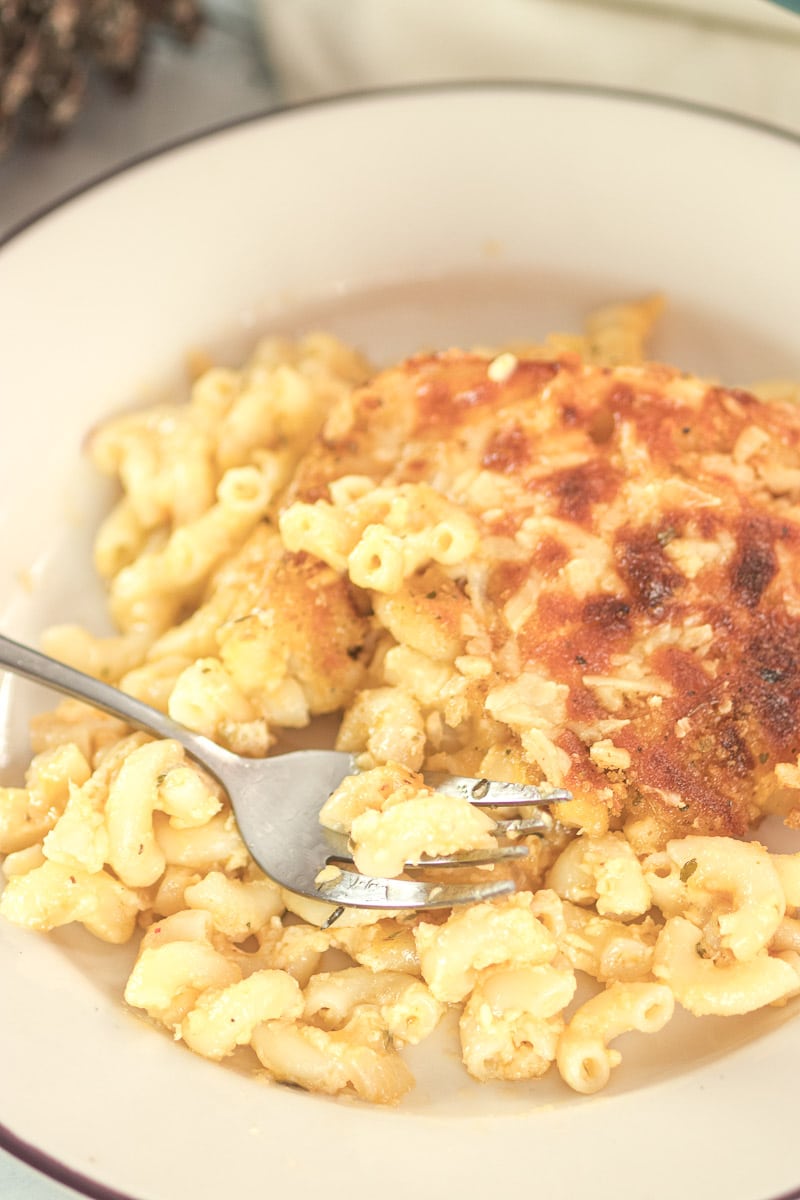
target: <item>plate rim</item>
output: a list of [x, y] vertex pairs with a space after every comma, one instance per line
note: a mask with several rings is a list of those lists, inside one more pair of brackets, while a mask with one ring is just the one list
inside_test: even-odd
[[125, 173], [183, 148], [259, 122], [286, 117], [308, 110], [319, 110], [373, 100], [381, 100], [408, 96], [506, 91], [524, 93], [560, 94], [626, 102], [686, 113], [731, 124], [787, 142], [800, 148], [800, 132], [763, 119], [704, 102], [637, 89], [550, 79], [535, 80], [515, 79], [466, 79], [458, 81], [426, 82], [356, 89], [295, 102], [270, 105], [207, 125], [125, 158], [115, 165], [91, 175], [82, 182], [35, 209], [0, 235], [0, 252], [36, 224], [80, 197]]
[[[4, 1123], [0, 1122], [0, 1148], [12, 1159], [35, 1171], [47, 1180], [72, 1189], [79, 1197], [85, 1197], [89, 1200], [143, 1200], [143, 1197], [135, 1196], [131, 1193], [119, 1191], [89, 1177], [69, 1166], [40, 1148], [18, 1137]], [[776, 1200], [795, 1200], [793, 1197], [777, 1197]]]
[[[732, 125], [787, 143], [800, 150], [800, 132], [716, 105], [644, 90], [550, 79], [530, 80], [512, 79], [453, 80], [392, 85], [385, 87], [361, 88], [290, 103], [277, 103], [215, 122], [125, 158], [109, 168], [96, 173], [36, 209], [0, 235], [0, 253], [19, 238], [48, 217], [118, 177], [185, 148], [258, 123], [289, 118], [297, 114], [407, 97], [488, 93], [562, 95], [657, 108]], [[146, 1200], [143, 1196], [120, 1190], [91, 1177], [14, 1133], [9, 1126], [0, 1120], [0, 1150], [54, 1183], [67, 1187], [88, 1200]], [[795, 1187], [764, 1200], [800, 1200], [800, 1183]]]

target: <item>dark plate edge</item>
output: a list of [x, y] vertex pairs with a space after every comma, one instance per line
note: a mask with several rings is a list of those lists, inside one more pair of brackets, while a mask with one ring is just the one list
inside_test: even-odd
[[72, 1168], [33, 1145], [19, 1138], [4, 1124], [0, 1122], [0, 1147], [11, 1156], [56, 1182], [70, 1188], [91, 1200], [143, 1200], [128, 1193], [123, 1193], [96, 1181]]
[[132, 169], [197, 142], [267, 119], [285, 117], [311, 109], [345, 106], [365, 100], [429, 94], [492, 91], [531, 93], [541, 92], [620, 100], [685, 112], [735, 125], [800, 146], [800, 134], [763, 120], [704, 103], [632, 89], [549, 80], [528, 81], [506, 79], [397, 85], [385, 88], [362, 89], [285, 105], [270, 106], [202, 128], [125, 159], [116, 165], [91, 177], [16, 223], [0, 238], [0, 250], [35, 224], [82, 195]]

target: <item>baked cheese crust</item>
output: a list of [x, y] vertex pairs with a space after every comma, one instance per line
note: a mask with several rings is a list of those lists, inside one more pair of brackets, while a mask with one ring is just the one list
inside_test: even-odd
[[[461, 656], [490, 662], [468, 678], [469, 734], [457, 725], [449, 765], [513, 764], [509, 773], [569, 786], [577, 799], [560, 812], [588, 828], [638, 819], [653, 844], [689, 831], [740, 836], [767, 809], [790, 814], [800, 799], [794, 780], [800, 748], [800, 411], [653, 364], [612, 368], [587, 365], [576, 355], [526, 360], [453, 351], [411, 358], [340, 401], [296, 474], [290, 501], [328, 502], [330, 482], [343, 476], [367, 476], [379, 486], [427, 483], [472, 517], [481, 531], [477, 551], [454, 568], [434, 564], [409, 578], [402, 598], [375, 597], [373, 624], [396, 634], [390, 605], [405, 604], [413, 619], [438, 622]], [[353, 597], [354, 611], [363, 610], [364, 598]]]

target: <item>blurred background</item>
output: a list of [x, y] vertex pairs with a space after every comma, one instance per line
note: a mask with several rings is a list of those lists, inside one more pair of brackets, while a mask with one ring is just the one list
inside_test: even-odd
[[800, 15], [765, 0], [165, 0], [0, 0], [0, 237], [35, 212], [120, 163], [208, 127], [281, 104], [363, 88], [454, 79], [557, 80], [641, 90], [715, 106], [800, 133]]

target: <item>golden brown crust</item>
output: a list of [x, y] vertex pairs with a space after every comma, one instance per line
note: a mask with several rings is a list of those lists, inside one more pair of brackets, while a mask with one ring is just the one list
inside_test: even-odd
[[[602, 794], [613, 812], [650, 811], [666, 831], [743, 834], [771, 789], [775, 763], [795, 761], [800, 751], [800, 413], [789, 405], [764, 404], [748, 393], [708, 384], [661, 365], [609, 369], [584, 365], [576, 356], [519, 362], [505, 380], [492, 380], [485, 356], [454, 352], [416, 357], [380, 375], [333, 413], [319, 442], [301, 464], [291, 496], [312, 501], [326, 494], [330, 479], [356, 472], [387, 484], [426, 481], [470, 512], [481, 524], [480, 572], [464, 587], [475, 619], [490, 639], [495, 677], [509, 674], [508, 662], [569, 686], [565, 717], [554, 740], [571, 758], [567, 784], [584, 796]], [[587, 748], [604, 735], [631, 757], [628, 768], [598, 769]]]

